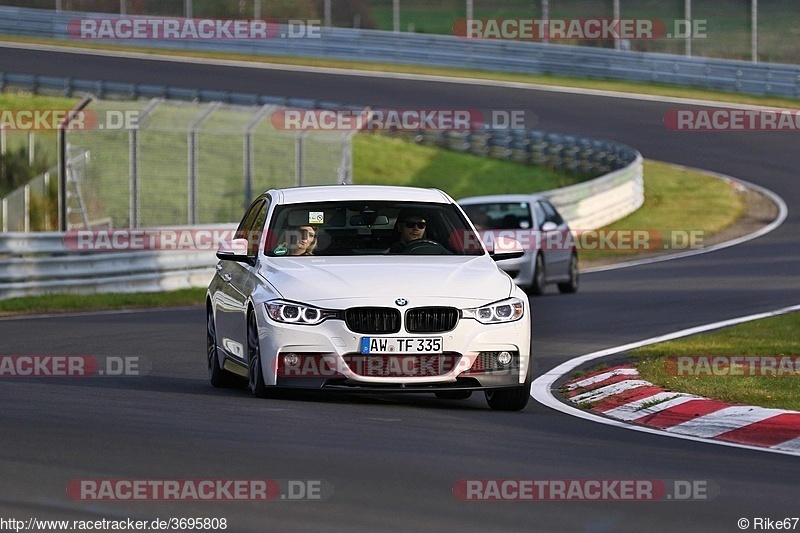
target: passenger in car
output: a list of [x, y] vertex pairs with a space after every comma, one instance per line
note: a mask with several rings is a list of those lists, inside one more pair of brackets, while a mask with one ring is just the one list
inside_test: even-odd
[[317, 235], [318, 230], [311, 226], [288, 227], [283, 233], [278, 245], [273, 252], [277, 255], [290, 255], [294, 256], [307, 255], [313, 255], [318, 242]]

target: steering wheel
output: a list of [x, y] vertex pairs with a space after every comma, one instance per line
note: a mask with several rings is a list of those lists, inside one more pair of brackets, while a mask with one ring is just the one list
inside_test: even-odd
[[439, 243], [433, 240], [423, 238], [423, 239], [414, 240], [407, 244], [402, 253], [404, 254], [429, 255], [443, 255], [452, 253]]

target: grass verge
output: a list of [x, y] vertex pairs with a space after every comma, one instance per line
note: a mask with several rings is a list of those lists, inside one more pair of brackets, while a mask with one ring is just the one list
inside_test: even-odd
[[156, 293], [114, 293], [92, 294], [53, 294], [37, 296], [23, 297], [0, 300], [0, 316], [35, 314], [123, 309], [173, 307], [200, 305], [204, 302], [206, 288], [190, 288]]
[[[632, 354], [636, 359], [639, 372], [643, 378], [663, 388], [712, 398], [728, 402], [774, 408], [800, 410], [800, 337], [796, 334], [800, 329], [800, 311], [789, 314], [755, 321], [723, 329], [719, 331], [653, 345], [635, 350]], [[698, 364], [696, 375], [677, 376], [672, 366], [667, 364], [667, 358], [681, 356], [763, 356], [770, 357], [783, 356], [790, 357], [794, 365], [794, 373], [778, 369], [773, 375], [767, 370], [756, 376], [707, 375]]]
[[353, 159], [353, 181], [358, 184], [397, 185], [440, 188], [456, 199], [478, 195], [518, 193], [538, 191], [567, 186], [592, 177], [568, 174], [539, 167], [465, 153], [461, 153], [379, 135], [358, 135], [354, 138]]
[[[745, 203], [743, 198], [730, 183], [709, 175], [661, 162], [647, 160], [644, 164], [644, 175], [645, 203], [639, 210], [603, 229], [607, 230], [638, 231], [647, 232], [649, 248], [643, 249], [633, 246], [615, 249], [580, 249], [579, 256], [582, 263], [606, 259], [629, 259], [643, 252], [662, 250], [680, 251], [691, 246], [690, 237], [697, 237], [704, 240], [730, 226], [744, 213]], [[597, 243], [590, 241], [589, 246]]]

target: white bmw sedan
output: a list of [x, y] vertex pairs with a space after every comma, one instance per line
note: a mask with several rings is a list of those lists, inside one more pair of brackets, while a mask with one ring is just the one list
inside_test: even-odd
[[500, 239], [488, 250], [459, 206], [441, 190], [400, 187], [338, 185], [271, 190], [256, 198], [245, 214], [233, 239], [219, 247], [216, 273], [207, 291], [207, 362], [211, 384], [218, 387], [247, 382], [253, 394], [262, 398], [277, 389], [305, 388], [322, 390], [433, 393], [444, 399], [466, 399], [474, 391], [484, 391], [490, 408], [502, 410], [521, 410], [528, 402], [532, 372], [530, 308], [526, 295], [494, 262], [519, 257], [524, 253], [518, 241]]

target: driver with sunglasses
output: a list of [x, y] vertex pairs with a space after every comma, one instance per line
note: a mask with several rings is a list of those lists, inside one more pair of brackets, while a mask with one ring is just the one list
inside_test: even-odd
[[389, 249], [389, 253], [403, 253], [409, 244], [413, 242], [425, 238], [425, 234], [427, 223], [426, 217], [420, 213], [407, 212], [409, 213], [402, 213], [398, 218], [398, 222], [397, 226], [399, 233], [399, 240], [392, 245]]

